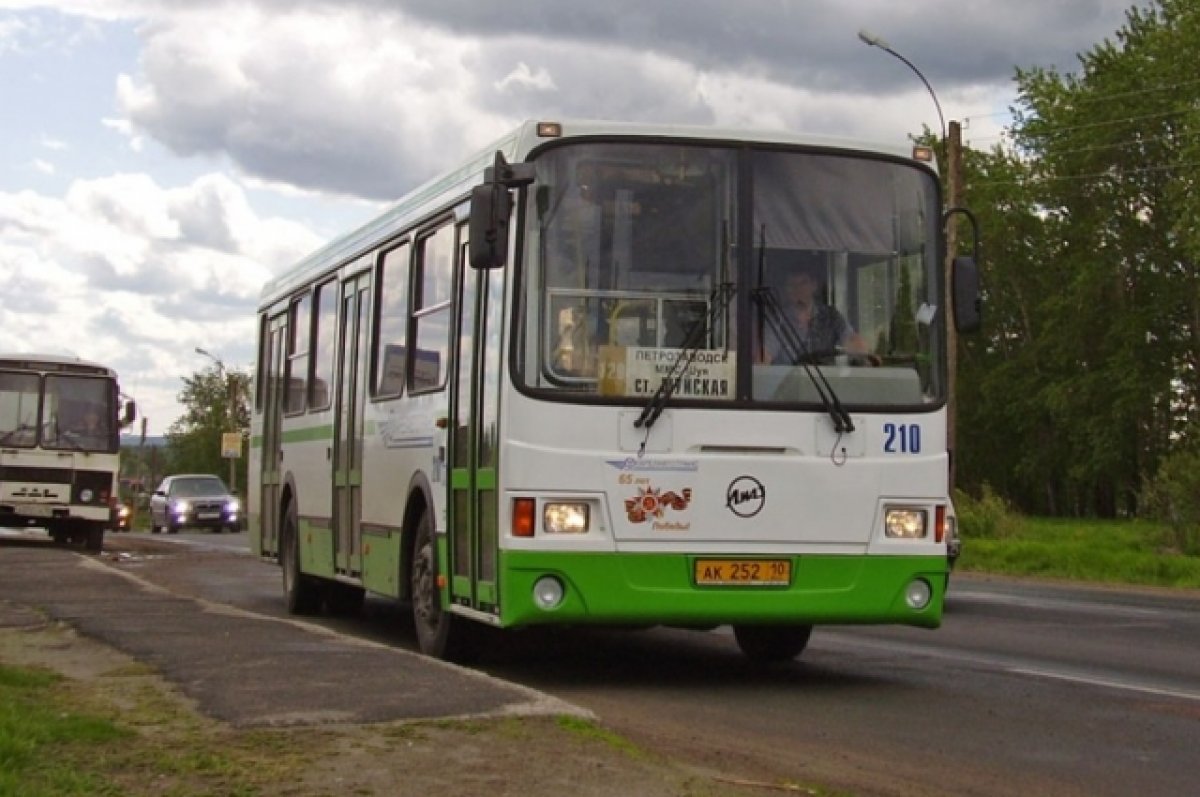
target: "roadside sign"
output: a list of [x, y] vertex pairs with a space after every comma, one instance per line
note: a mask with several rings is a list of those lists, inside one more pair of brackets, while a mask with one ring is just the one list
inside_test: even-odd
[[237, 432], [222, 433], [221, 442], [221, 456], [224, 458], [240, 458], [242, 454], [242, 435]]

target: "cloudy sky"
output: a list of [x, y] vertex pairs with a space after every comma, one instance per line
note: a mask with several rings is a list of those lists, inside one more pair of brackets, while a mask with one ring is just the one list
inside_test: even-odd
[[62, 0], [41, 3], [0, 0], [0, 351], [68, 353], [114, 365], [154, 434], [163, 434], [180, 413], [181, 379], [213, 364], [194, 349], [201, 346], [232, 368], [248, 369], [253, 361], [254, 309], [262, 282], [326, 241], [368, 219], [408, 189], [527, 118], [573, 117], [759, 127], [895, 141], [939, 124], [936, 109], [920, 80], [896, 58], [857, 39], [865, 27], [920, 68], [936, 91], [946, 118], [962, 120], [967, 144], [987, 149], [999, 143], [1018, 65], [1077, 70], [1078, 54], [1115, 35], [1132, 0], [720, 0], [325, 0]]

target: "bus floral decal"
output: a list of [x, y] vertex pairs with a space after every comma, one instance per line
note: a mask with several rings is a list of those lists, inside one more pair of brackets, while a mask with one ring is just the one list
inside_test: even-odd
[[638, 496], [625, 499], [625, 507], [629, 521], [633, 523], [641, 523], [654, 520], [661, 520], [668, 509], [676, 511], [686, 510], [690, 502], [692, 493], [692, 488], [683, 488], [680, 493], [670, 490], [664, 492], [660, 489], [649, 486], [638, 488]]

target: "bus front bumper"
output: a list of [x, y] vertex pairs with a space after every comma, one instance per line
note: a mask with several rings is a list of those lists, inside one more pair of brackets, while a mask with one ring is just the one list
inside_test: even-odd
[[[900, 624], [932, 628], [940, 626], [947, 579], [946, 557], [926, 556], [805, 555], [752, 557], [667, 554], [622, 554], [503, 551], [502, 556], [501, 624], [508, 627], [536, 624], [645, 624], [712, 625], [743, 623], [824, 624]], [[720, 584], [700, 583], [711, 576]], [[759, 572], [765, 564], [771, 571]]]

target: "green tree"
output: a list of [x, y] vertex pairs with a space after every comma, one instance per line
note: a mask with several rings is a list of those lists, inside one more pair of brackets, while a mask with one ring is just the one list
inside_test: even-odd
[[983, 219], [988, 253], [984, 269], [988, 308], [983, 336], [964, 342], [960, 374], [960, 483], [977, 486], [990, 483], [1023, 510], [1060, 514], [1135, 514], [1142, 481], [1171, 449], [1186, 441], [1200, 386], [1200, 304], [1195, 186], [1200, 88], [1188, 55], [1200, 44], [1200, 8], [1192, 1], [1162, 0], [1144, 9], [1132, 9], [1115, 38], [1080, 56], [1081, 72], [1071, 76], [1044, 69], [1018, 70], [1019, 102], [1013, 127], [1014, 149], [967, 157], [968, 197]]
[[[250, 411], [248, 401], [250, 386], [250, 375], [236, 370], [227, 370], [214, 365], [205, 370], [183, 379], [184, 386], [177, 398], [186, 411], [167, 430], [167, 454], [169, 471], [174, 473], [189, 472], [217, 474], [228, 481], [229, 462], [221, 456], [222, 433], [233, 431], [245, 434], [249, 428]], [[237, 490], [244, 493], [247, 473], [245, 450], [242, 457], [235, 460]]]

